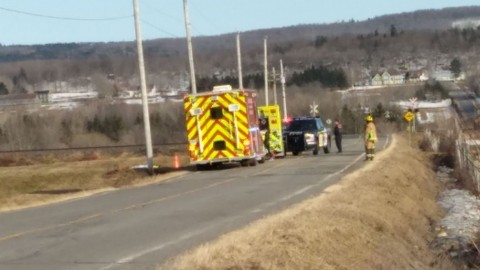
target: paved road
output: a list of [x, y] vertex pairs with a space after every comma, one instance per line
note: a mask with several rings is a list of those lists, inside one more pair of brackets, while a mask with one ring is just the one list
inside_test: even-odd
[[[309, 153], [296, 157], [290, 156], [253, 167], [228, 166], [220, 170], [187, 173], [168, 182], [104, 193], [81, 199], [56, 204], [0, 214], [0, 269], [70, 270], [97, 269], [154, 269], [156, 264], [199, 244], [211, 240], [224, 233], [241, 227], [255, 220], [319, 193], [326, 187], [337, 181], [342, 175], [363, 165], [363, 143], [356, 137], [345, 137], [344, 142], [344, 153], [314, 156]], [[379, 141], [378, 148], [382, 148], [389, 141], [384, 138]]]

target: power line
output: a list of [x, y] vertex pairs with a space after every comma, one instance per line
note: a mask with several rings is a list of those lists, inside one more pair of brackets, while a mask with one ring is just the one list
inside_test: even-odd
[[[177, 17], [175, 17], [167, 13], [162, 11], [155, 7], [151, 4], [146, 1], [142, 1], [141, 3], [146, 5], [147, 6], [152, 10], [172, 20], [183, 24], [184, 22], [183, 18], [181, 19]], [[200, 36], [201, 34], [201, 32], [199, 30], [199, 29], [192, 25], [192, 27]], [[163, 30], [160, 31], [164, 32]]]
[[200, 11], [200, 10], [196, 5], [192, 3], [192, 5], [197, 13], [211, 26], [215, 29], [220, 31], [221, 32], [226, 32], [224, 31], [214, 23], [213, 22], [208, 16], [204, 15], [204, 13]]
[[30, 12], [13, 9], [2, 7], [0, 7], [0, 10], [2, 10], [10, 12], [19, 14], [32, 16], [50, 19], [60, 20], [79, 21], [108, 21], [119, 20], [133, 17], [133, 15], [123, 16], [114, 17], [100, 18], [84, 18], [64, 17], [54, 16]]
[[175, 38], [178, 38], [178, 36], [174, 35], [174, 34], [164, 30], [147, 21], [143, 19], [141, 19], [141, 22], [161, 32]]
[[141, 3], [145, 5], [151, 9], [152, 10], [160, 14], [165, 16], [166, 17], [170, 18], [170, 19], [183, 24], [183, 19], [179, 19], [178, 17], [175, 17], [167, 13], [162, 11], [155, 7], [151, 4], [146, 1], [142, 1]]

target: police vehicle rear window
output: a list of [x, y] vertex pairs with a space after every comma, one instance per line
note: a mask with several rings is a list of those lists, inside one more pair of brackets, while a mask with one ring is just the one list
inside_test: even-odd
[[315, 130], [317, 129], [316, 122], [314, 119], [308, 119], [304, 120], [295, 120], [291, 122], [287, 130], [290, 131], [306, 131]]

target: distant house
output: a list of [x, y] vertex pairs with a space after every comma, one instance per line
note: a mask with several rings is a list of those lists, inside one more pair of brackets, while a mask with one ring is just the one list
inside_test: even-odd
[[44, 104], [49, 103], [49, 90], [42, 90], [40, 91], [35, 91], [36, 98], [42, 103]]
[[384, 84], [383, 81], [383, 77], [379, 74], [377, 73], [371, 80], [371, 85], [374, 86], [380, 86]]
[[412, 71], [409, 71], [408, 82], [423, 82], [428, 80], [429, 78], [428, 74], [426, 74], [426, 72], [422, 70], [416, 70]]
[[432, 73], [431, 78], [438, 81], [452, 81], [454, 80], [454, 76], [452, 72], [449, 70], [437, 70]]
[[405, 82], [405, 74], [401, 72], [395, 70], [391, 70], [389, 71], [385, 71], [377, 73], [371, 80], [371, 85], [374, 86], [391, 85], [395, 85], [404, 84]]
[[390, 71], [385, 71], [382, 75], [384, 82], [385, 85], [397, 85], [404, 84], [405, 82], [405, 73], [395, 70], [388, 70]]
[[383, 82], [384, 85], [389, 85], [393, 84], [393, 83], [390, 73], [388, 71], [384, 71], [381, 75]]

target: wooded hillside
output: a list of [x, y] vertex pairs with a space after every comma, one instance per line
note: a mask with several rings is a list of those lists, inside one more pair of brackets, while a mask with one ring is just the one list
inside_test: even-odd
[[[447, 64], [455, 57], [459, 57], [465, 68], [477, 62], [476, 50], [480, 33], [479, 29], [452, 29], [452, 24], [460, 20], [480, 18], [480, 6], [470, 7], [450, 8], [439, 10], [426, 10], [378, 17], [359, 22], [349, 21], [330, 24], [302, 25], [271, 29], [255, 30], [241, 33], [244, 75], [251, 75], [263, 73], [263, 37], [268, 36], [270, 66], [276, 66], [281, 58], [287, 67], [287, 75], [291, 76], [296, 71], [303, 72], [306, 68], [325, 66], [335, 69], [343, 69], [351, 81], [362, 79], [369, 72], [384, 68], [417, 65], [426, 68]], [[69, 80], [82, 77], [103, 76], [110, 74], [127, 79], [136, 77], [136, 48], [133, 42], [47, 44], [30, 46], [0, 46], [0, 80], [10, 92], [16, 87], [20, 74], [24, 83], [33, 84], [44, 81]], [[179, 79], [185, 78], [188, 69], [185, 38], [148, 40], [144, 42], [147, 70], [150, 82], [162, 87], [177, 87]], [[197, 73], [199, 77], [212, 76], [223, 77], [236, 75], [235, 33], [216, 36], [203, 36], [193, 38]]]

